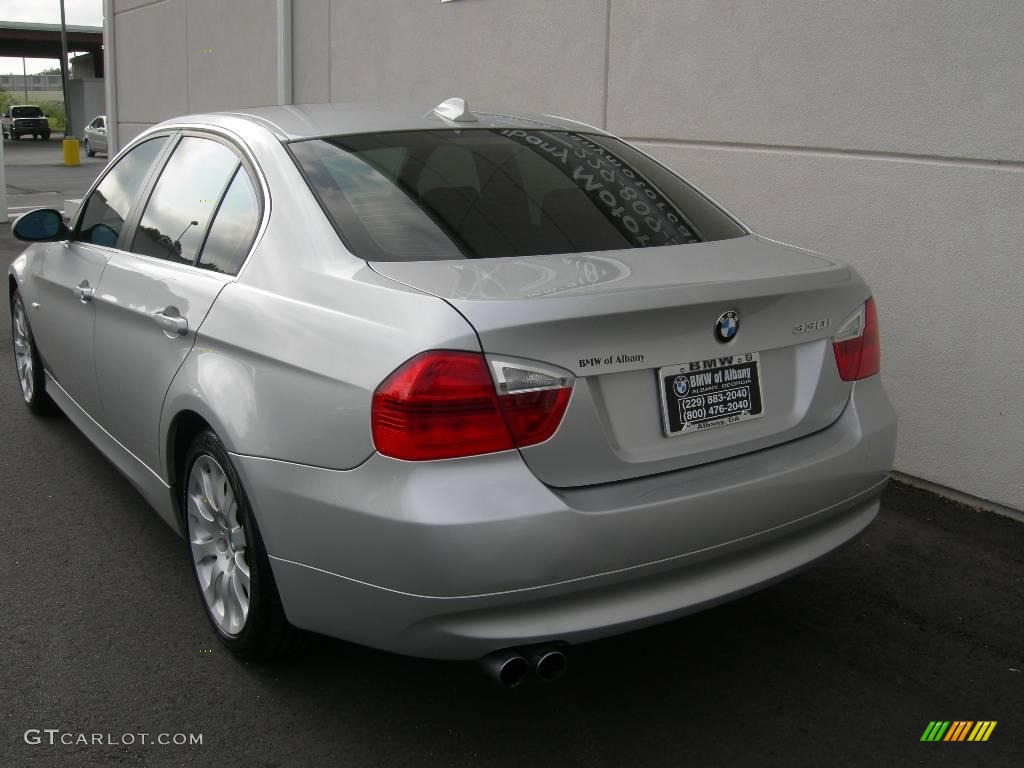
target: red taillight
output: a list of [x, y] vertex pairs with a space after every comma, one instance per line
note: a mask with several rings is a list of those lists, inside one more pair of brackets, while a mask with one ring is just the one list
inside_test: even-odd
[[876, 307], [873, 298], [869, 298], [859, 310], [844, 322], [833, 341], [833, 348], [840, 377], [845, 381], [855, 381], [877, 374], [880, 369], [880, 340]]
[[498, 401], [507, 425], [517, 446], [524, 447], [545, 441], [554, 434], [565, 412], [572, 389], [565, 387], [516, 394], [500, 395]]
[[377, 451], [384, 455], [405, 460], [430, 460], [475, 455], [531, 445], [548, 439], [557, 428], [568, 403], [571, 387], [534, 388], [529, 391], [498, 395], [483, 354], [457, 351], [429, 351], [412, 358], [390, 375], [377, 388], [373, 396], [371, 416], [372, 435]]

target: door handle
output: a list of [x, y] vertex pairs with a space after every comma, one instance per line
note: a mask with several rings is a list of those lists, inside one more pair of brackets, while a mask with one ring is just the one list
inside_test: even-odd
[[94, 293], [94, 289], [91, 288], [87, 280], [83, 280], [81, 283], [73, 288], [76, 295], [82, 303], [88, 303], [93, 299]]
[[153, 317], [156, 322], [167, 334], [180, 335], [185, 335], [188, 330], [188, 322], [186, 318], [181, 316], [179, 310], [173, 306], [168, 306], [161, 310], [154, 313]]

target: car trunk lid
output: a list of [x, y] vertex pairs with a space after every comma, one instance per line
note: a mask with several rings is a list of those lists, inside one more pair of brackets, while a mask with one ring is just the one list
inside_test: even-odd
[[[449, 302], [476, 330], [484, 353], [532, 359], [566, 369], [577, 377], [569, 406], [557, 433], [546, 442], [520, 450], [525, 461], [542, 482], [559, 487], [591, 485], [680, 469], [758, 450], [820, 430], [839, 418], [852, 388], [838, 376], [829, 335], [867, 296], [867, 289], [853, 270], [811, 252], [750, 235], [727, 240], [656, 248], [494, 259], [372, 263], [378, 273]], [[677, 372], [739, 370], [756, 363], [762, 414], [720, 426], [673, 433], [667, 409], [682, 407], [672, 394], [672, 376]], [[715, 336], [717, 320], [731, 311], [740, 322], [734, 337], [724, 343]], [[703, 380], [686, 377], [694, 386]]]

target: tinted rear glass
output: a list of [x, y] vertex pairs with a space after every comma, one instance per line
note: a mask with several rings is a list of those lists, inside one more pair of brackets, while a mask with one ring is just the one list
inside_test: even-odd
[[290, 149], [341, 236], [356, 255], [371, 261], [409, 261], [570, 253], [684, 244], [735, 237], [745, 234], [740, 226], [680, 178], [622, 142], [605, 137], [571, 132], [510, 129], [472, 129], [356, 135], [291, 143]]

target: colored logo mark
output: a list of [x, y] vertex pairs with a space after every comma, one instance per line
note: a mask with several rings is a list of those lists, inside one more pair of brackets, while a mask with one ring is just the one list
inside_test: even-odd
[[979, 742], [988, 740], [998, 721], [930, 721], [919, 741], [955, 741], [959, 742], [968, 741], [975, 741]]
[[715, 326], [715, 336], [718, 341], [722, 343], [726, 343], [736, 336], [740, 322], [738, 312], [734, 310], [730, 310], [721, 314], [718, 319]]

